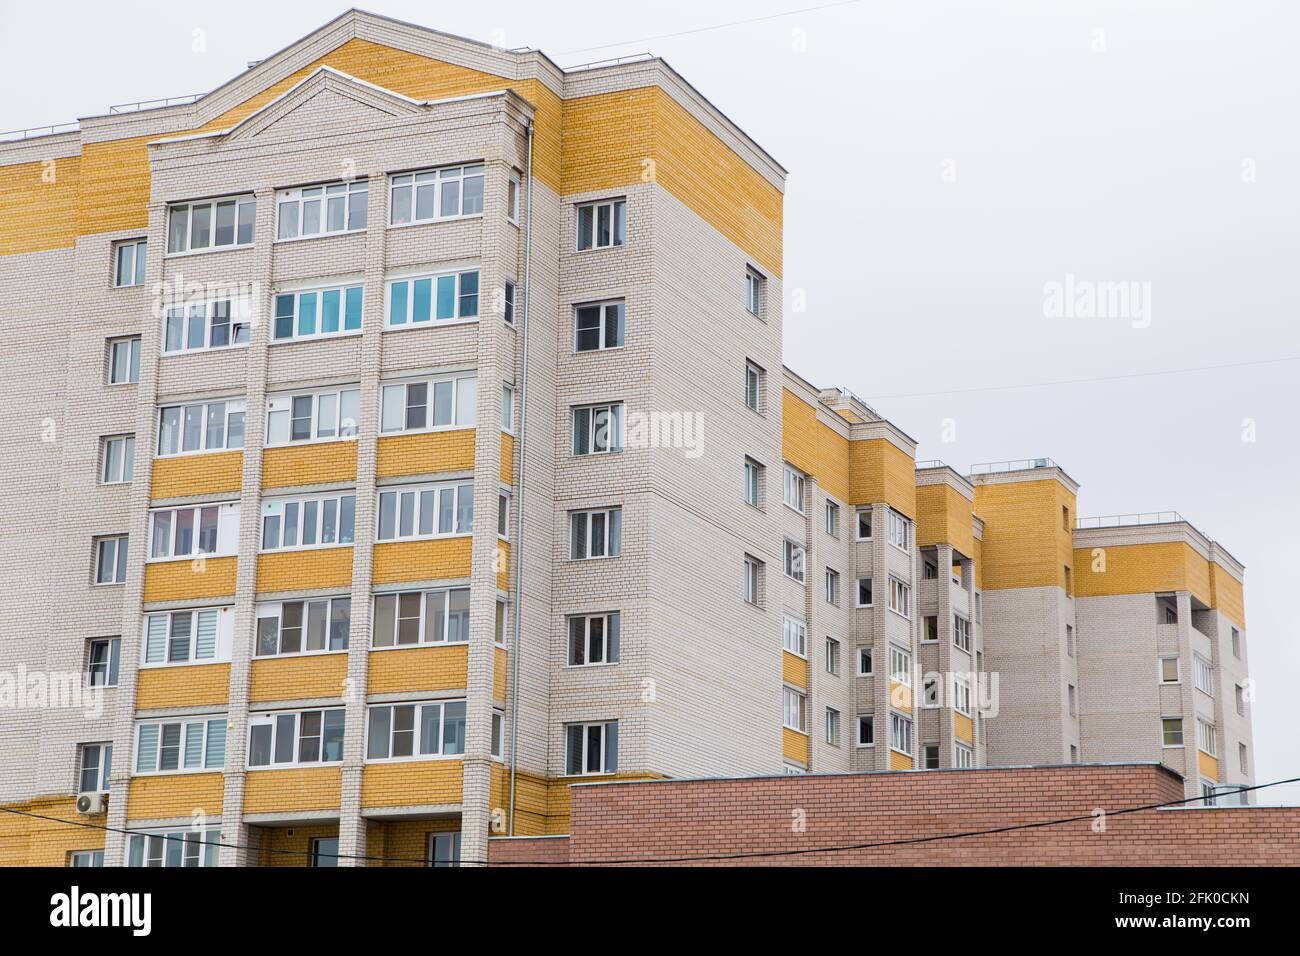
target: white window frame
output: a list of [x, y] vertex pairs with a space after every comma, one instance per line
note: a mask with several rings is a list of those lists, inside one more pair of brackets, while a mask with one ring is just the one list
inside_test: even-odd
[[1198, 716], [1196, 720], [1197, 734], [1197, 748], [1202, 752], [1217, 759], [1217, 746], [1216, 727], [1211, 723]]
[[746, 455], [744, 459], [744, 496], [746, 504], [757, 509], [761, 509], [761, 495], [763, 466], [756, 460]]
[[[118, 686], [120, 675], [120, 664], [121, 642], [120, 637], [112, 637], [92, 638], [87, 641], [86, 654], [85, 683], [87, 687], [113, 688]], [[103, 650], [103, 661], [98, 660], [96, 650], [102, 646]], [[102, 679], [95, 676], [102, 673]]]
[[[477, 421], [477, 373], [469, 372], [387, 380], [380, 382], [381, 394], [380, 435], [417, 434], [475, 428]], [[438, 423], [436, 414], [438, 385], [449, 385], [451, 399], [450, 416], [447, 422]], [[411, 386], [425, 385], [425, 403], [421, 405], [409, 405]], [[425, 408], [423, 425], [408, 426], [410, 408]], [[393, 427], [392, 422], [399, 414], [389, 403], [400, 401], [401, 426]]]
[[[143, 670], [147, 669], [230, 662], [233, 642], [234, 612], [231, 606], [181, 608], [145, 614], [142, 628], [139, 667]], [[210, 652], [200, 657], [199, 639], [201, 622], [206, 618], [212, 629], [212, 642]], [[181, 640], [185, 643], [183, 656], [174, 656], [175, 643]], [[178, 633], [176, 629], [183, 616], [189, 625], [185, 634]]]
[[890, 712], [890, 750], [912, 757], [912, 753], [914, 725], [912, 719], [901, 714]]
[[[113, 246], [113, 288], [139, 287], [146, 282], [147, 238], [120, 241]], [[127, 281], [122, 281], [123, 275], [124, 255], [126, 251], [130, 253], [130, 261], [127, 265], [128, 270]]]
[[[570, 777], [609, 775], [617, 773], [618, 759], [618, 720], [591, 721], [565, 724], [563, 741], [565, 761], [565, 776]], [[581, 743], [580, 768], [577, 772], [570, 769], [570, 738], [573, 729], [579, 729]], [[588, 770], [591, 761], [592, 731], [598, 730], [599, 770]]]
[[[275, 196], [275, 242], [290, 242], [362, 231], [368, 227], [369, 178], [361, 177], [356, 179], [331, 181], [314, 185], [278, 190]], [[341, 201], [343, 209], [343, 227], [329, 229], [329, 207], [333, 201]], [[303, 230], [307, 213], [307, 204], [315, 202], [320, 210], [317, 217], [318, 230], [308, 233]], [[285, 236], [286, 218], [286, 207], [293, 204], [292, 223], [292, 234]], [[354, 222], [354, 212], [360, 211], [360, 223]], [[353, 197], [359, 197], [360, 202], [354, 205]]]
[[[253, 654], [256, 659], [267, 659], [312, 656], [346, 653], [350, 645], [351, 611], [351, 597], [345, 594], [282, 601], [258, 602], [255, 607]], [[298, 632], [298, 650], [284, 650], [286, 631], [295, 629], [285, 627], [285, 608], [290, 605], [300, 605]], [[313, 607], [323, 607], [323, 648], [309, 649], [307, 645], [310, 634]], [[263, 621], [275, 621], [275, 633], [276, 651], [267, 653], [262, 650]], [[335, 642], [335, 612], [346, 605], [348, 626], [342, 634], [341, 642]]]
[[521, 212], [523, 184], [521, 174], [512, 171], [509, 175], [507, 184], [506, 217], [507, 221], [515, 225], [519, 225]]
[[755, 607], [760, 607], [762, 567], [763, 562], [747, 553], [744, 557], [744, 574], [742, 595], [745, 602]]
[[[856, 582], [855, 603], [855, 608], [869, 608], [874, 607], [874, 594], [873, 577], [859, 577]], [[862, 586], [865, 581], [870, 592], [871, 601], [864, 603], [862, 600]]]
[[[134, 730], [133, 776], [153, 776], [221, 771], [224, 767], [226, 745], [227, 715], [223, 713], [198, 714], [137, 721]], [[178, 726], [178, 740], [175, 746], [177, 753], [177, 767], [161, 769], [165, 727]], [[153, 769], [142, 767], [143, 743], [146, 728], [158, 728], [155, 740]], [[199, 745], [201, 751], [197, 765], [186, 766], [189, 739], [196, 727], [202, 735]], [[215, 752], [214, 734], [219, 730], [220, 750]]]
[[[1174, 685], [1181, 682], [1181, 664], [1179, 655], [1161, 655], [1157, 660], [1157, 677], [1158, 683], [1169, 685]], [[1166, 661], [1173, 661], [1174, 665], [1175, 675], [1173, 679], [1166, 679], [1164, 672], [1164, 665]]]
[[[202, 454], [242, 449], [245, 430], [246, 402], [242, 397], [161, 405], [158, 410], [157, 427], [156, 457], [163, 458]], [[187, 409], [202, 409], [199, 429], [200, 447], [185, 449], [184, 443]], [[176, 451], [163, 451], [164, 433], [164, 421], [168, 412], [177, 410]], [[220, 445], [210, 445], [209, 420], [215, 407], [221, 407], [222, 420]], [[232, 424], [238, 421], [239, 444], [231, 445]]]
[[806, 480], [805, 475], [786, 463], [784, 470], [783, 500], [786, 506], [800, 515], [805, 514], [805, 508]]
[[[217, 867], [222, 833], [219, 828], [196, 830], [191, 827], [131, 831], [127, 838], [127, 866], [154, 867]], [[177, 852], [170, 852], [174, 846]]]
[[513, 435], [515, 427], [515, 389], [512, 383], [503, 383], [501, 395], [501, 431]]
[[[137, 335], [111, 337], [107, 339], [107, 384], [110, 386], [138, 384], [142, 342], [142, 337]], [[118, 355], [120, 349], [126, 349], [125, 370], [125, 377], [118, 377], [119, 369]]]
[[[169, 204], [166, 211], [166, 226], [167, 240], [165, 258], [179, 257], [253, 246], [256, 240], [256, 198], [253, 194], [245, 193], [209, 199]], [[235, 203], [235, 215], [231, 242], [217, 244], [217, 207], [229, 203]], [[197, 248], [193, 246], [194, 230], [194, 210], [202, 207], [208, 207], [208, 244]], [[182, 209], [186, 210], [183, 248], [175, 248], [175, 213]], [[251, 219], [248, 239], [240, 241], [241, 220], [246, 207], [251, 209]]]
[[838, 676], [841, 672], [842, 662], [842, 650], [843, 646], [840, 640], [828, 634], [825, 639], [825, 673]]
[[888, 579], [889, 585], [888, 607], [890, 611], [906, 619], [911, 620], [912, 596], [911, 586], [895, 576], [890, 575]]
[[[626, 244], [628, 219], [627, 212], [627, 202], [625, 197], [612, 197], [607, 199], [578, 203], [575, 209], [575, 247], [578, 252], [617, 248]], [[609, 215], [608, 230], [609, 242], [601, 243], [600, 225], [601, 212], [606, 209]], [[583, 245], [583, 220], [587, 210], [590, 210], [591, 232], [589, 244]]]
[[972, 652], [972, 622], [960, 614], [954, 614], [953, 625], [953, 642], [956, 647], [968, 653]]
[[[574, 354], [587, 354], [617, 350], [624, 348], [626, 344], [626, 304], [624, 299], [609, 299], [578, 303], [573, 306], [574, 338]], [[585, 331], [578, 325], [582, 311], [593, 309], [598, 310], [597, 343], [596, 347], [586, 348], [581, 347], [581, 332]], [[614, 325], [616, 341], [610, 342], [609, 310], [614, 312]]]
[[133, 481], [135, 449], [135, 437], [132, 433], [102, 437], [100, 480], [101, 485], [129, 484]]
[[[431, 646], [448, 646], [468, 643], [470, 587], [466, 586], [455, 586], [409, 590], [385, 591], [372, 596], [372, 627], [371, 650], [381, 650]], [[410, 614], [403, 614], [403, 600], [418, 596], [419, 601], [416, 615], [417, 641], [400, 642], [401, 622], [413, 620]], [[441, 607], [442, 639], [436, 639], [428, 630], [430, 619], [430, 603], [434, 596], [438, 597]], [[380, 605], [392, 599], [392, 620], [391, 643], [387, 639], [388, 635], [380, 633]], [[452, 640], [453, 596], [464, 604], [463, 609], [455, 612], [458, 619], [458, 637]]]
[[802, 734], [806, 734], [807, 706], [807, 698], [806, 694], [792, 687], [787, 686], [783, 688], [783, 727]]
[[[855, 514], [854, 533], [856, 541], [867, 541], [872, 540], [873, 522], [873, 511], [869, 508], [863, 508], [857, 510]], [[868, 534], [862, 536], [862, 519], [866, 517]]]
[[[175, 507], [149, 509], [148, 516], [147, 563], [163, 562], [202, 557], [223, 557], [237, 554], [240, 513], [240, 501], [225, 501]], [[204, 548], [201, 539], [205, 512], [215, 511], [216, 525], [210, 551]], [[189, 514], [190, 541], [188, 549], [182, 550], [180, 540], [181, 524], [179, 516]], [[165, 525], [166, 541], [160, 541], [158, 536], [162, 526], [159, 519], [164, 515], [168, 516]]]
[[569, 545], [568, 549], [569, 561], [586, 561], [617, 557], [621, 555], [622, 510], [621, 506], [599, 509], [586, 509], [569, 512]]
[[429, 859], [428, 866], [436, 868], [451, 868], [460, 866], [461, 842], [461, 831], [444, 831], [428, 833], [428, 843], [426, 848]]
[[[578, 667], [606, 666], [619, 663], [621, 652], [621, 615], [619, 611], [568, 615], [566, 621], [566, 667]], [[593, 654], [593, 633], [592, 622], [600, 621], [600, 654]], [[574, 654], [576, 646], [581, 648], [581, 655]]]
[[[423, 169], [389, 175], [387, 224], [392, 229], [429, 223], [451, 221], [482, 217], [486, 203], [486, 168], [483, 162], [472, 162]], [[465, 181], [478, 179], [479, 210], [465, 213]], [[445, 184], [457, 183], [457, 212], [442, 214]], [[397, 222], [397, 193], [399, 189], [410, 189], [409, 219]], [[418, 193], [423, 187], [433, 191], [432, 216], [418, 216]]]
[[[259, 526], [259, 546], [262, 553], [314, 550], [351, 546], [355, 539], [356, 492], [340, 492], [324, 494], [263, 498]], [[333, 513], [332, 530], [333, 540], [324, 540], [328, 527], [325, 519], [332, 506]], [[286, 544], [289, 519], [292, 513], [294, 544]], [[272, 520], [276, 518], [274, 544], [269, 544], [268, 530], [271, 526]], [[304, 543], [309, 531], [314, 540], [310, 543]], [[347, 515], [351, 515], [351, 522], [344, 522]], [[352, 526], [345, 531], [345, 523]]]
[[826, 532], [828, 536], [838, 540], [840, 536], [840, 522], [842, 510], [840, 506], [835, 502], [828, 499], [825, 503], [825, 510]]
[[[1183, 717], [1179, 716], [1162, 716], [1160, 719], [1161, 740], [1162, 748], [1168, 749], [1185, 748], [1185, 721]], [[1172, 731], [1166, 728], [1165, 724], [1172, 721], [1177, 721], [1178, 725], [1177, 733], [1178, 737], [1178, 743], [1169, 743], [1167, 738]]]
[[[858, 714], [856, 719], [855, 736], [855, 746], [858, 748], [875, 748], [875, 737], [874, 714]], [[870, 734], [871, 738], [870, 742], [863, 743], [863, 730], [864, 726], [870, 728]]]
[[[624, 402], [607, 402], [598, 404], [573, 406], [571, 412], [571, 452], [574, 457], [586, 457], [618, 453], [622, 451], [625, 443], [625, 426], [626, 408]], [[586, 450], [579, 450], [579, 440], [580, 434], [584, 440]], [[602, 415], [605, 421], [601, 425]]]
[[[238, 295], [215, 295], [167, 305], [164, 311], [160, 339], [161, 355], [168, 357], [211, 351], [223, 351], [249, 346], [251, 337], [252, 317], [248, 299]], [[217, 320], [218, 306], [225, 305], [225, 342], [219, 344], [214, 341], [218, 325]], [[202, 343], [190, 344], [191, 325], [196, 319], [202, 322]], [[172, 321], [178, 322], [179, 345], [170, 346]]]
[[825, 595], [827, 603], [836, 606], [840, 605], [842, 596], [841, 577], [840, 573], [836, 570], [831, 568], [825, 568], [825, 575], [826, 593]]
[[746, 308], [749, 313], [759, 318], [763, 318], [763, 303], [765, 287], [765, 277], [755, 269], [747, 266], [746, 273]]
[[[94, 566], [93, 581], [96, 586], [107, 586], [124, 584], [126, 579], [129, 542], [129, 535], [108, 535], [97, 537], [94, 542]], [[111, 574], [107, 578], [100, 576], [104, 567], [105, 551], [110, 545], [113, 549]]]
[[[367, 707], [365, 733], [365, 764], [457, 759], [464, 755], [464, 729], [467, 719], [465, 698], [439, 700], [386, 702], [381, 704], [372, 704]], [[412, 740], [412, 753], [393, 756], [396, 730], [393, 716], [398, 708], [413, 707]], [[389, 710], [389, 723], [386, 748], [388, 756], [371, 756], [372, 731], [376, 713], [383, 709]], [[423, 750], [424, 742], [421, 738], [424, 725], [423, 712], [428, 708], [437, 708], [439, 712], [438, 721], [437, 750]], [[447, 750], [446, 731], [448, 724], [448, 710], [456, 710], [459, 704], [459, 721], [462, 727], [460, 749]]]
[[[345, 707], [327, 707], [301, 710], [258, 712], [248, 714], [246, 762], [247, 770], [254, 771], [303, 767], [325, 766], [343, 763], [344, 723]], [[309, 715], [318, 715], [320, 723], [317, 734], [312, 735], [317, 742], [317, 759], [303, 759], [302, 754], [304, 719]], [[325, 759], [326, 733], [326, 720], [337, 714], [338, 759]], [[255, 731], [269, 726], [268, 759], [265, 763], [253, 763]], [[287, 730], [291, 737], [291, 759], [277, 760], [281, 734]], [[287, 726], [284, 718], [291, 718], [291, 724]]]
[[104, 866], [104, 850], [89, 850], [71, 851], [68, 865], [73, 868], [98, 868]]
[[[481, 271], [476, 267], [418, 273], [391, 277], [385, 283], [383, 330], [389, 332], [478, 322], [481, 312]], [[453, 313], [448, 316], [438, 316], [439, 286], [446, 278], [453, 282]], [[429, 282], [429, 315], [425, 318], [417, 318], [415, 286], [423, 282]], [[399, 285], [407, 287], [402, 294], [405, 300], [399, 322], [394, 315], [396, 295], [395, 290]]]
[[973, 706], [973, 687], [969, 680], [959, 675], [953, 675], [953, 710], [967, 717], [973, 717], [974, 713]]
[[761, 414], [765, 404], [763, 400], [764, 394], [765, 372], [763, 368], [755, 363], [747, 360], [745, 364], [745, 371], [743, 400], [746, 407], [755, 412]]
[[[268, 332], [268, 347], [290, 343], [358, 336], [364, 332], [365, 284], [357, 281], [277, 290], [273, 298], [271, 319]], [[326, 296], [334, 295], [337, 300], [337, 328], [325, 330], [326, 308]], [[313, 330], [306, 332], [301, 331], [304, 297], [311, 297]], [[356, 302], [356, 320], [354, 327], [348, 328], [349, 301]], [[290, 333], [286, 335], [279, 335], [281, 320], [288, 320]], [[282, 303], [287, 300], [292, 306], [288, 311], [282, 311]]]
[[[108, 793], [110, 789], [110, 782], [113, 746], [111, 741], [81, 743], [78, 747], [77, 793]], [[94, 773], [93, 786], [85, 787], [87, 771]], [[91, 753], [95, 754], [94, 767], [87, 767], [87, 758]]]
[[910, 553], [912, 521], [894, 509], [890, 508], [887, 512], [887, 540], [892, 546], [905, 553]]
[[[865, 646], [860, 646], [857, 650], [856, 670], [857, 676], [874, 676], [874, 648]], [[869, 664], [868, 668], [864, 670], [863, 667], [864, 660]]]
[[910, 688], [912, 684], [912, 666], [913, 662], [911, 652], [890, 642], [889, 647], [889, 668], [890, 680]]
[[[360, 385], [350, 385], [303, 391], [288, 392], [267, 396], [265, 447], [270, 448], [349, 440], [356, 440], [360, 415]], [[308, 438], [293, 438], [294, 422], [308, 421]], [[310, 404], [307, 416], [297, 415], [302, 400]], [[328, 415], [324, 409], [327, 404], [334, 408]]]
[[1216, 687], [1214, 669], [1212, 661], [1199, 654], [1193, 653], [1194, 669], [1194, 687], [1199, 691], [1211, 697], [1215, 696]]
[[784, 540], [783, 553], [783, 565], [785, 576], [800, 583], [806, 583], [806, 550], [803, 546], [788, 538]]
[[516, 323], [515, 317], [517, 297], [517, 286], [515, 281], [507, 279], [503, 284], [503, 320], [509, 327], [515, 327]]
[[954, 743], [954, 766], [959, 769], [971, 769], [974, 765], [974, 755], [971, 747], [958, 743]]
[[785, 614], [783, 618], [782, 645], [784, 650], [793, 654], [803, 659], [807, 659], [807, 625], [803, 620]]
[[827, 707], [825, 714], [825, 739], [827, 744], [836, 747], [840, 747], [841, 726], [840, 713], [836, 708]]

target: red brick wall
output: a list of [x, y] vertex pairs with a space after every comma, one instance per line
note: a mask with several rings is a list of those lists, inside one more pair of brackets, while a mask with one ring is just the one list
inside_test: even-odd
[[[1300, 808], [1196, 808], [1109, 815], [1121, 808], [1181, 800], [1182, 781], [1168, 769], [1152, 765], [1085, 766], [615, 783], [572, 787], [572, 832], [566, 848], [557, 841], [492, 841], [492, 861], [557, 861], [563, 850], [575, 864], [630, 860], [729, 865], [1253, 865], [1300, 865]], [[1078, 816], [1088, 819], [1057, 826], [907, 845], [705, 861], [674, 858], [790, 851], [915, 839]], [[1103, 832], [1094, 831], [1094, 810], [1107, 810]]]
[[489, 842], [489, 863], [496, 865], [514, 864], [519, 865], [551, 865], [566, 863], [569, 857], [569, 839], [566, 835], [559, 837], [537, 837], [491, 838]]

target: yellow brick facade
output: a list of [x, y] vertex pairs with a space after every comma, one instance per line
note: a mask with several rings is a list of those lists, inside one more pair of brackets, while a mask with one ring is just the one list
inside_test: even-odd
[[156, 500], [188, 496], [230, 493], [238, 494], [242, 488], [243, 456], [241, 450], [158, 458], [153, 462], [151, 484], [151, 497]]
[[957, 740], [969, 745], [974, 745], [974, 738], [973, 721], [971, 717], [963, 714], [954, 712], [953, 717], [953, 733]]
[[229, 696], [230, 666], [227, 662], [210, 664], [194, 664], [179, 666], [142, 668], [138, 673], [136, 689], [136, 707], [140, 710], [225, 704]]
[[915, 537], [918, 548], [948, 544], [967, 557], [973, 557], [975, 552], [973, 510], [973, 502], [947, 484], [932, 484], [916, 487], [916, 518]]
[[306, 549], [294, 551], [273, 552], [259, 555], [257, 570], [257, 590], [260, 595], [277, 592], [322, 589], [349, 589], [352, 579], [353, 547]]
[[463, 644], [441, 646], [407, 647], [370, 651], [368, 674], [368, 693], [372, 695], [413, 691], [452, 690], [463, 690], [467, 684], [468, 645]]
[[293, 700], [343, 696], [347, 671], [347, 653], [331, 653], [301, 656], [259, 658], [252, 661], [250, 695], [251, 701]]
[[475, 431], [471, 429], [454, 430], [381, 437], [378, 442], [377, 474], [380, 479], [405, 476], [468, 471], [473, 470], [475, 459]]
[[840, 500], [849, 502], [849, 440], [818, 419], [816, 408], [787, 388], [783, 395], [782, 441], [784, 458], [795, 467], [807, 474], [814, 476], [827, 493]]
[[376, 585], [417, 581], [466, 578], [470, 576], [471, 558], [471, 538], [461, 537], [403, 542], [378, 543], [373, 550], [373, 581]]
[[[39, 798], [6, 806], [18, 813], [0, 813], [0, 866], [27, 866], [60, 867], [67, 866], [73, 851], [104, 849], [106, 831], [94, 827], [107, 825], [107, 814], [83, 816], [76, 813], [76, 796], [55, 796]], [[25, 813], [54, 818], [49, 820], [20, 815]], [[68, 823], [53, 822], [56, 820], [73, 821]], [[84, 822], [94, 826], [80, 826]]]
[[807, 764], [809, 756], [809, 739], [807, 735], [783, 726], [782, 731], [782, 752], [785, 759]]
[[233, 596], [235, 592], [237, 557], [223, 557], [149, 563], [144, 569], [143, 603], [183, 601]]
[[1076, 596], [1083, 597], [1110, 595], [1187, 591], [1211, 607], [1214, 602], [1210, 578], [1211, 565], [1186, 542], [1159, 542], [1142, 544], [1105, 547], [1102, 554], [1094, 554], [1094, 549], [1078, 549], [1075, 553]]
[[276, 812], [338, 809], [340, 805], [341, 781], [341, 768], [336, 766], [287, 769], [250, 770], [246, 775], [243, 813], [248, 814]]
[[976, 485], [975, 512], [986, 522], [982, 545], [982, 586], [987, 590], [1057, 586], [1066, 587], [1064, 567], [1074, 566], [1072, 528], [1066, 527], [1062, 509], [1067, 509], [1072, 522], [1077, 513], [1074, 493], [1054, 478]]
[[802, 689], [807, 689], [809, 684], [808, 674], [809, 670], [808, 661], [789, 651], [782, 650], [782, 677], [784, 682]]
[[264, 449], [262, 463], [262, 488], [279, 488], [299, 485], [356, 482], [357, 446], [356, 441], [333, 441]]
[[462, 761], [446, 759], [367, 764], [363, 770], [361, 803], [363, 807], [435, 805], [460, 805], [462, 796]]
[[128, 819], [133, 820], [146, 820], [180, 818], [190, 818], [196, 811], [210, 817], [220, 816], [223, 805], [223, 774], [219, 772], [203, 772], [149, 776], [132, 777], [128, 793]]

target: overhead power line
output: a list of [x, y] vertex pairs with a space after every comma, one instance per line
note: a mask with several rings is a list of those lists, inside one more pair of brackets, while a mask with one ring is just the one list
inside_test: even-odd
[[[1098, 819], [1090, 814], [977, 830], [874, 842], [791, 849], [669, 857], [640, 857], [558, 862], [550, 860], [529, 860], [499, 861], [491, 865], [519, 866], [523, 865], [576, 866], [656, 864], [704, 862], [720, 862], [834, 853], [939, 842], [1058, 826]], [[194, 842], [204, 845], [305, 857], [321, 856], [370, 862], [407, 863], [428, 866], [429, 859], [334, 853], [315, 853], [310, 850], [293, 850], [202, 839]], [[152, 835], [147, 832], [81, 821], [74, 821], [1, 806], [0, 811], [75, 827], [135, 835]], [[1205, 799], [1198, 796], [1179, 800], [1128, 807], [1105, 812], [1106, 818], [1181, 806]], [[1241, 794], [1300, 782], [1300, 776], [1261, 784], [1232, 788], [1215, 795]], [[467, 861], [486, 866], [487, 860]]]

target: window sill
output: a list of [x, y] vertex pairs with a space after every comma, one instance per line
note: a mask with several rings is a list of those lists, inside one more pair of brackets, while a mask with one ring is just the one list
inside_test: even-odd
[[[432, 434], [455, 431], [472, 431], [477, 429], [476, 424], [456, 424], [452, 425], [440, 426], [413, 429], [406, 429], [387, 431], [381, 431], [378, 437], [380, 439], [410, 435]], [[383, 379], [379, 386], [383, 388]]]
[[349, 653], [347, 648], [310, 651], [305, 651], [277, 654], [254, 654], [251, 661], [289, 660], [303, 658], [312, 658]]
[[173, 350], [169, 351], [163, 350], [161, 354], [161, 359], [167, 359], [211, 353], [231, 352], [249, 348], [251, 344], [246, 341], [222, 346], [210, 346], [198, 348]]
[[264, 450], [287, 448], [295, 448], [335, 444], [345, 442], [357, 442], [357, 435], [306, 439], [283, 443], [263, 445]]
[[363, 329], [349, 329], [335, 332], [272, 338], [268, 339], [268, 347], [284, 345], [353, 338], [360, 337], [363, 333]]
[[224, 246], [174, 252], [166, 252], [163, 256], [164, 260], [181, 259], [197, 256], [242, 250], [249, 250], [255, 248], [255, 242], [240, 243]]
[[[371, 645], [368, 651], [377, 652], [400, 650], [429, 649], [446, 647], [465, 646], [469, 644], [468, 640], [462, 641], [427, 641], [411, 644], [401, 644], [378, 646]], [[337, 654], [346, 652], [333, 652]]]
[[467, 221], [484, 218], [484, 213], [463, 214], [454, 216], [444, 216], [401, 223], [387, 223], [385, 228], [392, 230], [399, 229], [404, 229], [421, 226], [428, 226], [449, 223]]
[[310, 545], [305, 545], [265, 549], [261, 549], [257, 552], [259, 555], [286, 554], [327, 551], [354, 547], [354, 541]]
[[618, 661], [603, 661], [601, 662], [592, 662], [581, 664], [577, 664], [569, 663], [565, 665], [567, 669], [575, 670], [582, 669], [609, 667], [617, 666], [620, 662]]
[[405, 757], [375, 758], [365, 758], [363, 764], [367, 766], [376, 765], [433, 762], [443, 762], [463, 759], [464, 755], [459, 753], [450, 755], [438, 754], [424, 754]]
[[341, 759], [336, 761], [321, 761], [309, 763], [287, 763], [250, 766], [245, 767], [247, 771], [251, 773], [277, 770], [284, 771], [306, 770], [329, 767], [341, 767], [343, 762]]
[[307, 235], [300, 235], [288, 237], [277, 237], [272, 240], [272, 245], [289, 244], [313, 240], [353, 235], [364, 235], [368, 229], [368, 225], [366, 226]]
[[230, 658], [220, 659], [213, 658], [181, 661], [157, 662], [142, 662], [138, 667], [139, 671], [152, 670], [158, 670], [217, 664], [230, 664]]
[[382, 330], [385, 333], [407, 331], [439, 327], [451, 327], [477, 324], [480, 320], [478, 316], [441, 319], [432, 318], [418, 322], [414, 320], [397, 324], [384, 323]]

